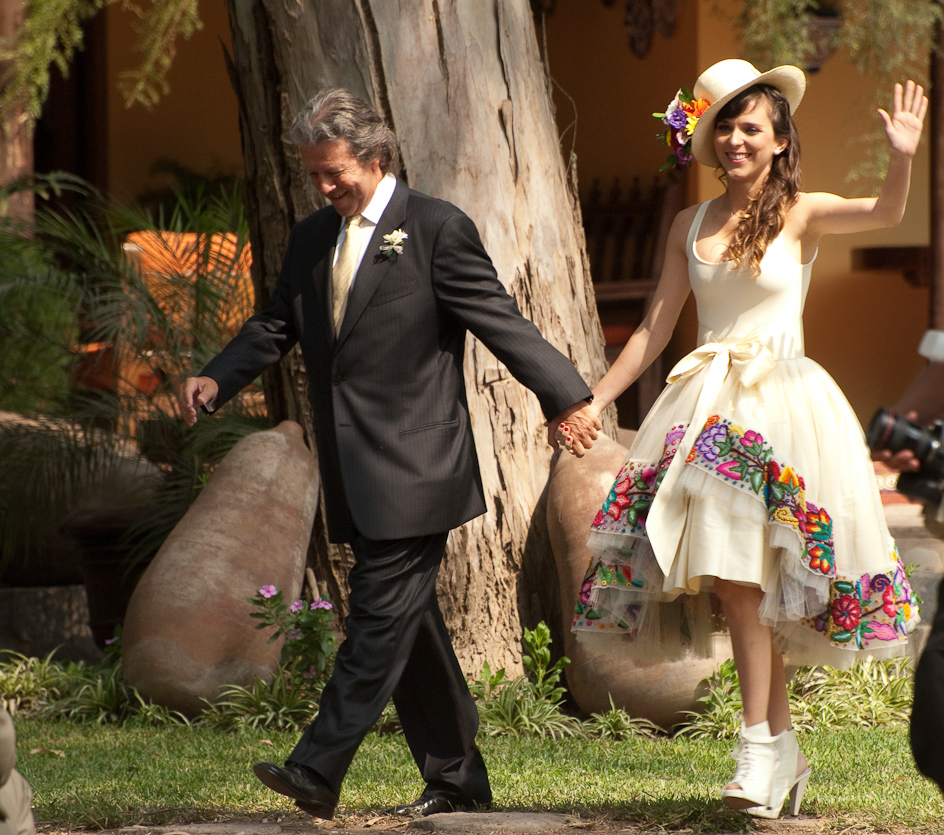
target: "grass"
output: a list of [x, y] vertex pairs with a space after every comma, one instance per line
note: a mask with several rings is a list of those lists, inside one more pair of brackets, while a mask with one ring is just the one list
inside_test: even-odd
[[[213, 728], [166, 725], [152, 728], [78, 725], [65, 720], [17, 719], [19, 767], [35, 789], [34, 812], [39, 824], [77, 829], [112, 828], [138, 824], [155, 825], [284, 814], [293, 810], [291, 802], [259, 786], [249, 766], [260, 760], [282, 762], [294, 744], [298, 735], [249, 729], [228, 733]], [[575, 813], [591, 820], [616, 819], [651, 829], [706, 833], [755, 831], [756, 826], [748, 816], [725, 809], [719, 801], [719, 789], [732, 772], [731, 740], [657, 737], [612, 740], [484, 737], [479, 742], [490, 769], [497, 808]], [[863, 833], [911, 830], [929, 835], [944, 835], [944, 805], [936, 787], [916, 774], [911, 758], [905, 724], [874, 728], [818, 729], [802, 733], [801, 742], [815, 770], [803, 806], [803, 814], [820, 816], [823, 831]], [[355, 817], [379, 813], [393, 803], [411, 801], [423, 788], [402, 735], [371, 735], [365, 741], [344, 784], [341, 812]]]
[[[67, 665], [10, 654], [0, 658], [0, 700], [15, 713], [20, 736], [20, 767], [35, 789], [34, 813], [43, 828], [97, 829], [234, 819], [302, 819], [290, 801], [259, 786], [249, 767], [257, 761], [284, 761], [315, 708], [317, 693], [280, 675], [273, 684], [229, 689], [220, 706], [190, 723], [142, 700], [123, 680], [114, 656], [101, 666]], [[526, 659], [535, 681], [484, 668], [472, 686], [482, 719], [478, 741], [489, 765], [497, 809], [573, 813], [599, 831], [705, 833], [758, 832], [758, 822], [719, 803], [720, 788], [734, 771], [730, 754], [742, 711], [734, 663], [726, 662], [709, 680], [702, 712], [692, 715], [682, 732], [671, 738], [616, 708], [580, 722], [560, 710], [562, 660], [551, 666], [547, 628], [525, 633]], [[917, 774], [911, 758], [907, 724], [912, 695], [912, 676], [906, 660], [879, 662], [866, 660], [845, 671], [805, 667], [792, 679], [791, 702], [802, 744], [815, 772], [801, 810], [818, 832], [944, 835], [944, 804], [937, 788]], [[368, 826], [392, 804], [413, 800], [424, 788], [397, 726], [396, 714], [390, 710], [381, 726], [389, 733], [370, 734], [354, 762], [342, 794], [342, 814], [348, 826]]]

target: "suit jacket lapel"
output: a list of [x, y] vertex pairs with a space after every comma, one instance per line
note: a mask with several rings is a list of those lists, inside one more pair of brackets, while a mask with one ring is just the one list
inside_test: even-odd
[[336, 348], [341, 346], [377, 289], [394, 259], [384, 256], [380, 251], [383, 237], [401, 226], [405, 220], [408, 195], [408, 187], [398, 179], [395, 190], [375, 229], [356, 275], [338, 337]]
[[330, 224], [331, 244], [326, 256], [315, 265], [312, 272], [312, 280], [314, 288], [314, 296], [318, 310], [318, 315], [327, 336], [327, 340], [330, 345], [334, 340], [333, 306], [331, 288], [331, 274], [342, 218], [336, 214], [337, 222]]

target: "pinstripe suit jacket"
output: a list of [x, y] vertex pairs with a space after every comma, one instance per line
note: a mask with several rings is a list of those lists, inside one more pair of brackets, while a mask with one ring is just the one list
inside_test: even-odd
[[[218, 408], [299, 342], [308, 374], [330, 539], [349, 541], [356, 530], [370, 539], [397, 539], [447, 531], [486, 511], [468, 410], [462, 368], [466, 331], [471, 331], [520, 381], [537, 395], [545, 415], [551, 418], [591, 393], [569, 360], [544, 340], [501, 285], [472, 221], [455, 206], [411, 190], [401, 180], [376, 228], [354, 282], [337, 339], [332, 326], [331, 266], [342, 219], [331, 206], [314, 213], [293, 227], [278, 284], [266, 310], [248, 320], [239, 333], [201, 373], [219, 383]], [[402, 253], [386, 259], [380, 252], [382, 237], [397, 228], [409, 234]]]

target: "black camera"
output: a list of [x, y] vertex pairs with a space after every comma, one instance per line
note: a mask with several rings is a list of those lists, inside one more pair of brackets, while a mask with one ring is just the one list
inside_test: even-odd
[[896, 489], [910, 499], [937, 508], [944, 497], [944, 421], [938, 420], [930, 426], [924, 426], [910, 421], [887, 408], [882, 408], [875, 414], [866, 431], [867, 442], [872, 451], [887, 450], [894, 454], [904, 449], [910, 450], [921, 465], [917, 472], [900, 472]]

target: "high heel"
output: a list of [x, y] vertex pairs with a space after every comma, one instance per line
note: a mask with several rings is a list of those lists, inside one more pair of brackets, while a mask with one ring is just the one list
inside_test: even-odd
[[774, 742], [778, 757], [778, 765], [771, 792], [770, 804], [754, 806], [747, 810], [752, 816], [775, 820], [780, 816], [784, 802], [789, 794], [790, 804], [790, 815], [796, 816], [812, 770], [808, 767], [800, 774], [796, 773], [800, 753], [795, 731], [789, 728], [775, 737]]
[[790, 816], [796, 816], [799, 814], [800, 805], [808, 783], [811, 773], [811, 769], [808, 765], [801, 774], [797, 775], [790, 791]]
[[735, 775], [722, 792], [723, 801], [728, 807], [736, 809], [747, 809], [753, 807], [767, 807], [771, 805], [772, 793], [778, 773], [778, 752], [775, 738], [770, 735], [769, 723], [765, 722], [747, 727], [742, 722], [738, 746], [735, 751], [735, 757], [737, 764]]

